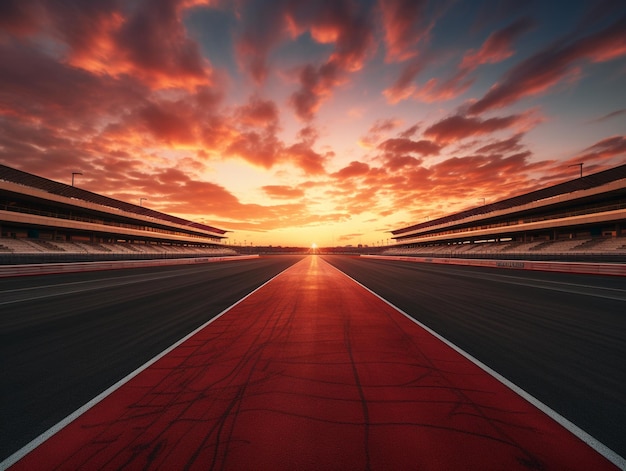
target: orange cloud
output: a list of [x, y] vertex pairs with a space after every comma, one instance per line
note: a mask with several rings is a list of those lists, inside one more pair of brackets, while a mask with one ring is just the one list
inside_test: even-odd
[[626, 157], [626, 136], [614, 136], [602, 140], [585, 149], [581, 154], [573, 159], [574, 160], [586, 162], [593, 161], [604, 161], [619, 156]]
[[499, 62], [509, 57], [513, 54], [511, 47], [512, 43], [518, 36], [532, 28], [534, 23], [529, 18], [523, 18], [508, 26], [491, 34], [478, 51], [470, 50], [464, 56], [457, 72], [450, 78], [443, 80], [434, 77], [429, 79], [424, 85], [419, 86], [413, 82], [416, 77], [430, 60], [428, 55], [419, 59], [415, 59], [407, 65], [393, 86], [383, 92], [390, 103], [395, 103], [411, 97], [427, 103], [450, 100], [464, 93], [474, 82], [474, 78], [468, 78], [469, 73], [482, 64]]
[[[309, 174], [324, 175], [324, 165], [332, 153], [321, 154], [313, 150], [318, 131], [310, 125], [299, 132], [300, 142], [288, 146], [278, 138], [279, 110], [274, 102], [254, 95], [247, 104], [233, 109], [220, 109], [222, 91], [205, 85], [191, 90], [180, 90], [173, 94], [163, 94], [154, 91], [132, 78], [100, 75], [57, 61], [26, 44], [11, 42], [0, 46], [0, 86], [2, 97], [1, 114], [13, 116], [11, 123], [15, 128], [8, 140], [14, 141], [18, 135], [24, 143], [11, 144], [16, 156], [24, 154], [38, 155], [31, 146], [31, 142], [47, 150], [47, 162], [54, 156], [52, 149], [60, 149], [59, 155], [102, 154], [111, 155], [123, 148], [127, 156], [145, 147], [156, 148], [160, 146], [201, 150], [200, 158], [207, 159], [217, 155], [224, 158], [240, 158], [267, 169], [279, 163], [289, 163]], [[55, 164], [68, 159], [60, 156]]]
[[385, 119], [379, 119], [372, 125], [368, 131], [368, 134], [372, 133], [374, 134], [378, 134], [382, 133], [389, 132], [397, 128], [401, 123], [399, 120], [390, 118]]
[[441, 83], [437, 78], [430, 78], [427, 83], [420, 87], [414, 87], [413, 97], [427, 103], [449, 100], [457, 97], [465, 92], [473, 83], [474, 79], [466, 79], [467, 73], [463, 71], [456, 74], [451, 78]]
[[419, 57], [411, 60], [408, 63], [403, 69], [400, 75], [393, 85], [383, 91], [383, 94], [387, 99], [390, 104], [395, 104], [413, 95], [416, 88], [413, 82], [415, 78], [426, 66], [429, 60], [426, 56], [426, 58]]
[[365, 136], [362, 137], [359, 142], [365, 147], [369, 147], [373, 146], [380, 140], [382, 136], [391, 131], [397, 128], [401, 123], [399, 120], [390, 118], [382, 119], [376, 120], [374, 124], [370, 127]]
[[176, 143], [189, 144], [196, 142], [196, 136], [194, 132], [194, 123], [190, 111], [192, 110], [181, 109], [174, 104], [163, 104], [150, 104], [139, 111], [139, 116], [145, 123], [148, 129], [155, 139], [167, 143], [171, 145]]
[[348, 179], [353, 177], [365, 175], [370, 169], [369, 165], [365, 163], [356, 161], [352, 161], [348, 166], [343, 168], [337, 172], [331, 175], [334, 177], [340, 179]]
[[418, 166], [422, 164], [422, 160], [408, 155], [400, 155], [386, 154], [384, 157], [385, 167], [392, 171], [396, 171], [402, 168], [407, 167], [414, 167]]
[[412, 137], [418, 130], [420, 126], [416, 124], [406, 129], [406, 130], [399, 134], [399, 137], [408, 139]]
[[2, 90], [2, 111], [34, 122], [38, 121], [45, 126], [66, 127], [66, 133], [81, 126], [81, 135], [91, 131], [90, 127], [98, 125], [103, 115], [121, 116], [128, 110], [140, 105], [148, 90], [131, 78], [118, 79], [108, 76], [96, 76], [84, 70], [68, 66], [41, 52], [29, 43], [16, 42], [0, 43], [0, 90]]
[[488, 144], [479, 148], [476, 152], [481, 153], [506, 153], [521, 150], [523, 147], [520, 141], [524, 134], [519, 133], [508, 139], [501, 140]]
[[264, 192], [271, 198], [286, 199], [300, 198], [304, 196], [305, 192], [301, 189], [289, 186], [279, 185], [269, 185], [261, 187]]
[[176, 168], [169, 168], [162, 171], [156, 175], [157, 180], [161, 183], [166, 185], [173, 184], [185, 183], [189, 181], [188, 175]]
[[472, 70], [482, 64], [491, 63], [496, 63], [506, 59], [513, 55], [511, 47], [513, 41], [522, 34], [530, 30], [534, 26], [534, 22], [530, 19], [526, 17], [518, 20], [506, 27], [491, 34], [486, 40], [478, 51], [471, 50], [466, 53], [463, 58], [459, 68], [466, 71]]
[[251, 163], [269, 169], [279, 161], [279, 155], [282, 145], [274, 135], [266, 132], [262, 133], [256, 132], [243, 132], [236, 136], [225, 151], [227, 155], [231, 155], [238, 156]]
[[385, 59], [390, 62], [403, 61], [415, 57], [418, 53], [417, 49], [418, 43], [427, 41], [434, 23], [434, 18], [427, 16], [428, 1], [424, 0], [379, 0], [379, 7], [381, 11], [385, 42], [387, 50]]
[[284, 154], [285, 160], [292, 162], [303, 171], [307, 175], [321, 175], [325, 173], [325, 169], [324, 166], [330, 154], [324, 155], [318, 153], [312, 149], [310, 144], [306, 142], [301, 142], [292, 145], [286, 148]]
[[360, 11], [360, 5], [343, 0], [332, 2], [315, 4], [307, 3], [306, 8], [295, 8], [288, 13], [291, 22], [300, 30], [310, 30], [314, 39], [321, 42], [334, 44], [334, 50], [326, 61], [318, 67], [308, 64], [301, 68], [299, 76], [300, 88], [292, 94], [290, 101], [300, 119], [308, 122], [313, 118], [322, 102], [329, 96], [334, 88], [345, 82], [347, 73], [360, 70], [367, 58], [375, 50], [374, 31], [369, 16]]
[[319, 137], [319, 132], [314, 126], [308, 125], [299, 130], [297, 137], [304, 143], [307, 145], [312, 146]]
[[237, 110], [236, 115], [237, 122], [244, 125], [260, 127], [272, 126], [276, 126], [279, 120], [279, 113], [278, 108], [274, 102], [270, 100], [263, 100], [257, 97], [253, 97], [248, 104], [241, 107]]
[[329, 96], [333, 88], [345, 81], [337, 64], [328, 62], [319, 68], [316, 68], [310, 64], [302, 68], [299, 75], [300, 89], [292, 94], [290, 98], [290, 104], [293, 106], [298, 117], [304, 121], [308, 121], [312, 120], [321, 105], [322, 101]]
[[284, 2], [275, 2], [270, 10], [264, 2], [252, 3], [243, 16], [243, 31], [237, 40], [236, 48], [239, 60], [258, 83], [264, 81], [268, 72], [267, 57], [270, 51], [286, 37], [294, 38], [306, 32], [310, 33], [312, 39], [318, 43], [334, 45], [333, 51], [324, 62], [319, 65], [308, 63], [299, 68], [298, 77], [299, 89], [292, 94], [289, 101], [299, 118], [306, 122], [312, 120], [324, 100], [330, 96], [334, 88], [346, 82], [346, 74], [361, 69], [365, 60], [375, 47], [373, 27], [368, 13], [363, 11], [363, 6], [346, 0], [338, 0], [333, 2], [322, 2], [314, 3], [302, 1]]
[[176, 0], [139, 1], [131, 7], [123, 2], [110, 1], [68, 2], [51, 2], [36, 0], [30, 2], [9, 2], [7, 7], [9, 19], [6, 24], [0, 19], [0, 27], [22, 36], [38, 36], [40, 40], [47, 37], [64, 44], [64, 63], [100, 75], [119, 77], [132, 76], [153, 88], [181, 87], [191, 89], [199, 85], [211, 83], [212, 71], [210, 65], [201, 55], [197, 44], [187, 36], [182, 20], [182, 12], [194, 3]]
[[348, 233], [350, 234], [345, 234], [339, 235], [338, 239], [337, 237], [338, 242], [346, 242], [351, 241], [354, 239], [360, 238], [365, 234], [361, 233]]
[[285, 2], [275, 2], [273, 10], [260, 3], [250, 2], [250, 8], [240, 14], [243, 30], [236, 40], [235, 48], [240, 64], [252, 77], [259, 84], [266, 79], [268, 72], [267, 56], [269, 52], [289, 31], [289, 16], [287, 12]]

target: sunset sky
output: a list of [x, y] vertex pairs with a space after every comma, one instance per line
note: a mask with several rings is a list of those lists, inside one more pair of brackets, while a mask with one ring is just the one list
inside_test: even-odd
[[391, 241], [388, 231], [577, 177], [581, 161], [585, 175], [626, 162], [626, 3], [622, 1], [415, 0], [347, 1], [282, 0], [238, 1], [182, 0], [1, 0], [0, 5], [0, 163], [68, 184], [74, 171], [78, 187], [126, 201], [158, 210], [232, 231], [230, 243], [262, 245], [380, 245]]

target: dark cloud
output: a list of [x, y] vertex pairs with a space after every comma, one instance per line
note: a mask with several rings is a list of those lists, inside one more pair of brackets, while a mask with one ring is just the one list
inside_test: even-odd
[[18, 36], [27, 36], [37, 31], [41, 27], [42, 6], [36, 2], [27, 2], [23, 0], [3, 0], [0, 4], [0, 32], [3, 30], [11, 34]]
[[517, 134], [508, 139], [496, 141], [481, 147], [477, 149], [476, 153], [502, 153], [502, 154], [521, 150], [523, 146], [520, 141], [524, 134]]
[[300, 119], [307, 121], [312, 119], [323, 100], [328, 97], [334, 88], [345, 81], [347, 73], [361, 70], [366, 59], [375, 50], [374, 31], [370, 9], [363, 4], [351, 2], [344, 0], [329, 2], [321, 2], [312, 7], [310, 2], [305, 7], [292, 9], [290, 18], [297, 29], [310, 31], [314, 39], [321, 43], [332, 43], [334, 47], [332, 53], [324, 63], [318, 66], [309, 63], [303, 67], [299, 75], [300, 88], [292, 94], [290, 101]]
[[520, 122], [525, 117], [521, 115], [514, 115], [503, 117], [496, 117], [483, 120], [476, 117], [468, 117], [460, 115], [455, 115], [444, 119], [432, 125], [424, 131], [424, 135], [441, 144], [447, 144], [472, 136], [488, 134], [501, 130], [509, 128]]
[[620, 109], [607, 114], [591, 121], [592, 122], [597, 122], [597, 123], [606, 121], [607, 120], [620, 116], [626, 113], [626, 109]]
[[72, 122], [95, 122], [104, 114], [116, 115], [123, 114], [128, 108], [140, 103], [146, 93], [146, 89], [140, 84], [128, 77], [117, 79], [107, 76], [95, 76], [87, 71], [62, 64], [38, 50], [28, 45], [12, 42], [0, 43], [0, 96], [4, 112], [17, 116], [39, 117], [58, 126], [67, 125]]
[[184, 143], [190, 144], [196, 142], [196, 137], [194, 131], [194, 123], [190, 110], [178, 107], [174, 104], [150, 104], [139, 111], [140, 119], [144, 121], [149, 131], [156, 140], [167, 144]]
[[469, 50], [464, 56], [459, 68], [464, 71], [469, 71], [474, 69], [481, 64], [499, 62], [513, 55], [511, 47], [513, 42], [524, 33], [528, 32], [535, 26], [535, 22], [528, 17], [524, 17], [515, 21], [506, 27], [491, 34], [486, 40], [478, 51]]
[[239, 108], [235, 114], [237, 123], [240, 124], [258, 127], [272, 127], [277, 125], [279, 120], [279, 111], [277, 105], [271, 100], [264, 100], [257, 97], [252, 97], [249, 102], [249, 103]]
[[429, 55], [425, 54], [425, 57], [418, 57], [410, 60], [404, 67], [401, 73], [392, 86], [386, 89], [383, 93], [389, 102], [393, 104], [407, 98], [413, 94], [415, 89], [413, 82], [417, 76], [428, 64], [430, 60]]
[[412, 137], [418, 130], [420, 126], [416, 124], [406, 129], [406, 130], [399, 134], [399, 137], [407, 139]]
[[266, 79], [269, 68], [267, 61], [267, 57], [271, 49], [279, 43], [288, 33], [288, 14], [289, 2], [278, 0], [273, 2], [273, 8], [267, 8], [267, 1], [254, 1], [248, 2], [248, 7], [240, 13], [241, 21], [241, 31], [236, 40], [236, 49], [238, 56], [244, 67], [258, 84]]
[[201, 54], [197, 43], [187, 37], [181, 17], [181, 0], [144, 0], [116, 33], [115, 38], [118, 53], [132, 64], [136, 71], [142, 73], [147, 81], [153, 76], [159, 86], [167, 87], [172, 83], [181, 84], [189, 80], [194, 86], [208, 81], [208, 64]]
[[117, 77], [131, 75], [154, 88], [185, 87], [192, 88], [198, 85], [211, 83], [212, 73], [209, 62], [201, 56], [197, 43], [188, 37], [181, 17], [188, 4], [183, 0], [142, 0], [132, 3], [115, 0], [72, 1], [54, 0], [33, 0], [28, 2], [3, 2], [2, 6], [9, 19], [6, 23], [0, 20], [0, 27], [20, 37], [30, 36], [38, 39], [47, 38], [63, 44], [63, 48], [57, 48], [62, 62], [96, 74]]
[[606, 160], [618, 156], [626, 157], [626, 136], [616, 136], [604, 139], [594, 144], [586, 149], [578, 156], [573, 159], [575, 160], [589, 161], [602, 160]]
[[415, 57], [418, 52], [417, 46], [421, 42], [427, 41], [431, 30], [435, 23], [435, 18], [427, 14], [428, 0], [379, 0], [379, 7], [381, 11], [385, 42], [387, 50], [386, 56], [388, 61], [403, 61]]
[[500, 0], [497, 2], [484, 2], [479, 8], [472, 26], [471, 30], [483, 30], [487, 28], [491, 28], [496, 24], [507, 21], [511, 18], [522, 15], [531, 10], [536, 10], [538, 0], [527, 0], [523, 2], [516, 0]]
[[367, 4], [341, 0], [329, 2], [287, 1], [280, 0], [272, 3], [272, 8], [267, 8], [267, 2], [250, 2], [242, 12], [242, 30], [237, 38], [236, 50], [240, 61], [257, 83], [264, 81], [268, 73], [268, 54], [286, 37], [293, 39], [305, 33], [309, 33], [312, 39], [319, 44], [332, 44], [334, 48], [326, 60], [320, 63], [307, 63], [299, 67], [298, 77], [299, 87], [291, 96], [290, 102], [299, 118], [305, 121], [312, 120], [322, 102], [330, 95], [335, 87], [345, 82], [347, 74], [361, 69], [365, 60], [375, 47], [374, 32], [370, 9]]
[[480, 99], [469, 106], [468, 112], [472, 114], [479, 114], [491, 109], [498, 108], [508, 105], [524, 97], [544, 92], [566, 78], [572, 72], [574, 65], [582, 61], [601, 62], [613, 59], [626, 54], [626, 16], [623, 16], [612, 24], [599, 32], [565, 43], [560, 42], [548, 47], [518, 64], [514, 67]]
[[380, 149], [386, 152], [396, 154], [404, 154], [415, 153], [423, 156], [434, 155], [438, 155], [441, 148], [441, 146], [432, 141], [426, 140], [412, 141], [414, 140], [403, 138], [393, 138], [382, 142], [379, 146]]
[[299, 75], [300, 89], [292, 94], [289, 102], [293, 106], [298, 117], [304, 121], [308, 121], [312, 120], [324, 99], [329, 96], [331, 90], [342, 82], [341, 71], [335, 63], [327, 63], [318, 68], [312, 65], [308, 65], [302, 68]]
[[384, 36], [387, 49], [386, 59], [390, 62], [405, 62], [399, 75], [392, 85], [383, 92], [389, 103], [394, 104], [411, 96], [415, 93], [416, 89], [414, 82], [417, 76], [430, 64], [436, 59], [436, 53], [430, 46], [431, 33], [440, 17], [449, 7], [451, 2], [446, 1], [432, 2], [425, 0], [379, 0], [379, 4], [382, 14]]
[[518, 20], [504, 28], [496, 31], [487, 38], [478, 51], [470, 50], [466, 52], [460, 64], [457, 72], [449, 78], [443, 80], [434, 77], [429, 79], [424, 85], [419, 87], [413, 83], [416, 77], [430, 61], [428, 55], [421, 59], [414, 60], [408, 64], [393, 86], [385, 91], [386, 95], [390, 102], [394, 103], [411, 96], [428, 103], [453, 99], [468, 90], [475, 80], [468, 75], [481, 64], [501, 62], [513, 55], [512, 44], [520, 35], [528, 31], [534, 27], [534, 23], [531, 19], [526, 17]]

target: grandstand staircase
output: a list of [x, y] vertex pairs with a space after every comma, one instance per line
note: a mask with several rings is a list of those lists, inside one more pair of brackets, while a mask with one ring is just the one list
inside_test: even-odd
[[55, 252], [65, 252], [65, 249], [62, 248], [57, 245], [47, 241], [38, 239], [33, 239], [31, 242], [38, 245], [42, 247], [44, 251]]
[[604, 238], [597, 238], [597, 237], [585, 241], [576, 246], [571, 249], [574, 251], [593, 252], [592, 249], [602, 244], [606, 239]]

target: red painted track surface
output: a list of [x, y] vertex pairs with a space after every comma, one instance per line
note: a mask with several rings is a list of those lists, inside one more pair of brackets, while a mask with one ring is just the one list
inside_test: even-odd
[[539, 410], [407, 318], [317, 257], [306, 257], [108, 396], [16, 463], [12, 469], [252, 469], [259, 470], [396, 469], [555, 469], [614, 469], [612, 464]]

